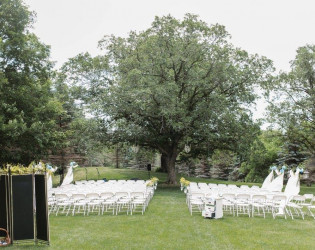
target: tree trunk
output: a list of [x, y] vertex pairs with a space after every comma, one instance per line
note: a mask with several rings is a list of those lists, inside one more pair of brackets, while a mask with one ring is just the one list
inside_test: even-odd
[[167, 173], [167, 155], [164, 153], [162, 153], [161, 156], [161, 168], [163, 173]]
[[119, 168], [119, 149], [117, 144], [115, 152], [116, 167], [117, 168]]
[[66, 168], [65, 158], [65, 154], [64, 149], [61, 149], [61, 169], [60, 182], [59, 184], [61, 185], [64, 179], [65, 172]]
[[175, 165], [177, 154], [176, 149], [175, 148], [173, 151], [166, 155], [167, 168], [168, 178], [167, 183], [170, 184], [177, 184], [176, 178]]
[[309, 187], [313, 184], [311, 183], [315, 183], [315, 156], [312, 156], [308, 161], [306, 167], [306, 168], [309, 172], [309, 176], [307, 180], [307, 183]]

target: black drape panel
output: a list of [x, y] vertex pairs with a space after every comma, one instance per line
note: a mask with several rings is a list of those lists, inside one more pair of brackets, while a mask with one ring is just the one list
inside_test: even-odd
[[[0, 175], [0, 228], [8, 229], [7, 220], [7, 195], [6, 197], [7, 190], [7, 186], [6, 188], [8, 178], [7, 177], [6, 175]], [[1, 231], [0, 232], [0, 237], [5, 236], [5, 232]]]
[[35, 187], [36, 207], [36, 217], [37, 235], [37, 239], [47, 241], [49, 241], [48, 217], [47, 198], [46, 186], [45, 177], [44, 175], [35, 175]]
[[33, 175], [18, 175], [16, 176], [12, 176], [12, 190], [13, 224], [13, 236], [12, 234], [14, 240], [19, 240], [34, 239], [34, 214], [33, 183]]

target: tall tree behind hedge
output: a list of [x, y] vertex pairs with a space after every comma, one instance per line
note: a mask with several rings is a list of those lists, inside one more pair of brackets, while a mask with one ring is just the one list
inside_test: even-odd
[[52, 69], [52, 64], [49, 60], [50, 51], [49, 46], [42, 44], [36, 36], [30, 32], [30, 28], [34, 20], [34, 13], [29, 11], [22, 1], [18, 0], [1, 0], [0, 7], [0, 149], [0, 163], [9, 162], [18, 162], [27, 163], [32, 160], [41, 158], [46, 153], [48, 149], [57, 147], [64, 136], [63, 133], [58, 132], [56, 124], [57, 117], [63, 113], [61, 103], [52, 97], [50, 80]]

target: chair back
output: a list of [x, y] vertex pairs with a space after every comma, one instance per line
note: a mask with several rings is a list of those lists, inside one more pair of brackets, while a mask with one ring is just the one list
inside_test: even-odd
[[260, 202], [264, 203], [265, 202], [267, 198], [266, 195], [253, 195], [252, 197], [252, 201], [255, 202]]
[[244, 193], [239, 193], [241, 194], [237, 194], [236, 197], [236, 198], [241, 199], [250, 199], [250, 194]]
[[87, 199], [98, 199], [99, 197], [100, 196], [96, 193], [87, 193], [86, 196]]

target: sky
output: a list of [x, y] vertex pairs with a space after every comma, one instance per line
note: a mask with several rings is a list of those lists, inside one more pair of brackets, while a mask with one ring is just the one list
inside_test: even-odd
[[[98, 42], [105, 35], [113, 35], [126, 37], [130, 31], [142, 31], [149, 28], [155, 16], [162, 16], [170, 14], [178, 19], [182, 19], [186, 13], [198, 14], [200, 19], [210, 24], [218, 23], [225, 26], [230, 35], [232, 44], [245, 50], [252, 54], [257, 54], [265, 56], [273, 61], [277, 71], [290, 71], [290, 61], [294, 59], [297, 48], [309, 44], [315, 44], [315, 34], [314, 30], [315, 20], [315, 0], [309, 0], [174, 0], [24, 0], [25, 4], [32, 10], [36, 12], [37, 16], [33, 31], [40, 39], [44, 43], [51, 46], [51, 59], [56, 62], [56, 68], [60, 67], [69, 58], [73, 57], [82, 52], [89, 52], [94, 56], [101, 53], [97, 47]], [[262, 115], [265, 104], [261, 101], [258, 105], [257, 117]]]

